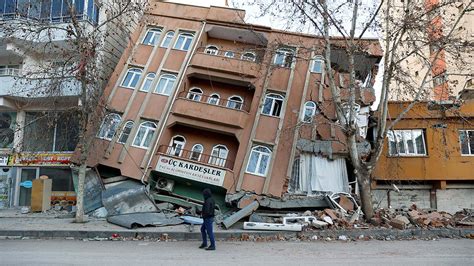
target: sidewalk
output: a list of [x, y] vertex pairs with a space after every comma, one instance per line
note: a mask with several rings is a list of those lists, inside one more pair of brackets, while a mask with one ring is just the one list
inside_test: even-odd
[[[0, 210], [0, 239], [43, 238], [57, 238], [76, 239], [107, 240], [114, 238], [127, 240], [138, 239], [154, 239], [183, 241], [190, 240], [200, 240], [200, 226], [194, 226], [194, 230], [190, 232], [187, 225], [182, 225], [158, 227], [149, 227], [134, 229], [128, 229], [109, 223], [104, 219], [90, 218], [87, 223], [76, 224], [70, 214], [59, 212], [21, 214], [19, 210]], [[258, 231], [242, 230], [241, 224], [236, 224], [233, 229], [227, 230], [215, 226], [215, 235], [218, 240], [265, 241], [278, 240], [330, 240], [337, 240], [341, 235], [343, 239], [361, 240], [378, 239], [390, 240], [419, 238], [423, 239], [443, 237], [456, 238], [474, 236], [474, 227], [430, 229], [409, 229], [405, 230], [378, 228], [341, 230], [319, 230], [299, 232], [265, 231]]]

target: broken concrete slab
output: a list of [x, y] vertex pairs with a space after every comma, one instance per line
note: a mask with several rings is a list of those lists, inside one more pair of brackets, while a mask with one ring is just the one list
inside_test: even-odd
[[243, 228], [246, 230], [260, 230], [281, 231], [295, 231], [299, 232], [302, 231], [303, 226], [300, 224], [287, 224], [265, 223], [245, 222]]
[[130, 180], [128, 181], [123, 181], [119, 183], [110, 184], [102, 194], [102, 201], [105, 208], [106, 208], [109, 215], [113, 215], [133, 213], [157, 212], [159, 210], [148, 194], [145, 186], [135, 181]]
[[177, 217], [169, 217], [162, 213], [152, 212], [147, 213], [132, 213], [109, 216], [107, 219], [108, 222], [124, 227], [131, 229], [148, 226], [161, 226], [176, 225], [181, 224], [185, 221]]
[[316, 196], [312, 197], [304, 196], [292, 196], [294, 197], [284, 198], [279, 199], [273, 198], [265, 197], [258, 200], [260, 206], [272, 209], [291, 209], [306, 208], [304, 209], [313, 208], [325, 208], [329, 206], [327, 202], [323, 196]]
[[226, 218], [222, 221], [223, 224], [226, 229], [230, 228], [230, 227], [241, 219], [251, 214], [256, 210], [257, 210], [260, 205], [257, 201], [254, 201], [242, 209], [230, 216]]

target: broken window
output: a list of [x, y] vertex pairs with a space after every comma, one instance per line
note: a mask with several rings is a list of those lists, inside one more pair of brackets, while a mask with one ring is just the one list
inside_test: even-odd
[[226, 57], [230, 58], [234, 58], [235, 55], [234, 52], [230, 51], [226, 51], [224, 55]]
[[242, 54], [241, 59], [243, 60], [250, 61], [254, 62], [256, 60], [256, 56], [255, 53], [251, 52], [246, 52]]
[[392, 130], [386, 133], [389, 141], [389, 154], [393, 156], [420, 156], [426, 155], [426, 150], [424, 136], [424, 131], [421, 129], [413, 129], [409, 130]]
[[288, 48], [279, 48], [275, 54], [273, 64], [277, 66], [289, 68], [291, 68], [294, 60], [295, 53], [294, 49]]
[[209, 163], [214, 165], [221, 166], [225, 166], [226, 161], [228, 154], [228, 150], [226, 146], [224, 145], [218, 145], [214, 146], [211, 153], [211, 157], [209, 159]]
[[218, 49], [217, 47], [213, 45], [210, 45], [206, 47], [205, 52], [207, 54], [213, 55], [217, 55], [218, 53]]
[[[346, 121], [343, 122], [348, 123], [349, 123], [351, 113], [350, 112], [350, 104], [348, 103], [343, 103], [342, 105], [343, 111]], [[355, 102], [352, 106], [352, 120], [356, 120], [360, 109], [360, 105], [356, 103]]]
[[181, 156], [185, 145], [186, 141], [184, 137], [179, 135], [174, 137], [173, 137], [171, 141], [170, 146], [167, 153], [174, 156]]
[[176, 79], [176, 76], [172, 74], [162, 74], [157, 84], [155, 89], [155, 93], [166, 95], [170, 95], [173, 90]]
[[152, 122], [147, 121], [140, 124], [140, 126], [134, 140], [133, 145], [134, 146], [142, 148], [148, 148], [152, 140], [154, 133], [156, 129], [156, 124]]
[[252, 174], [262, 176], [266, 176], [268, 170], [268, 166], [270, 162], [271, 154], [272, 151], [267, 147], [258, 145], [252, 148], [246, 172]]
[[313, 118], [316, 113], [317, 108], [316, 103], [312, 101], [309, 101], [305, 103], [304, 107], [304, 111], [302, 117], [302, 121], [306, 123], [311, 123]]
[[98, 137], [102, 139], [111, 140], [113, 137], [121, 121], [121, 119], [120, 115], [113, 113], [107, 115], [104, 119], [102, 124], [99, 130]]
[[262, 111], [263, 114], [272, 116], [279, 117], [282, 107], [284, 98], [282, 95], [271, 93], [270, 93], [265, 96], [264, 105]]
[[459, 132], [459, 136], [461, 147], [461, 154], [464, 155], [474, 155], [474, 130], [460, 130]]
[[199, 161], [204, 150], [203, 145], [199, 144], [195, 144], [192, 148], [192, 150], [190, 158], [192, 160]]
[[45, 113], [41, 112], [27, 112], [25, 120], [24, 146], [24, 150], [28, 151], [39, 152], [43, 151], [48, 152], [50, 151], [55, 152], [74, 151], [78, 141], [78, 137], [79, 125], [76, 112], [49, 112]]
[[341, 158], [337, 158], [332, 160], [309, 153], [302, 153], [293, 163], [292, 173], [289, 184], [288, 192], [295, 194], [302, 194], [311, 195], [316, 193], [314, 192], [350, 192], [350, 187], [348, 181], [347, 167], [345, 159]]
[[126, 143], [131, 132], [133, 128], [134, 124], [134, 122], [132, 121], [128, 121], [124, 126], [121, 134], [119, 138], [118, 143], [126, 144], [124, 143]]
[[124, 78], [121, 85], [123, 87], [134, 89], [137, 85], [142, 73], [142, 69], [136, 68], [131, 68], [129, 69], [128, 69], [127, 73]]
[[203, 93], [201, 89], [196, 87], [191, 89], [190, 90], [188, 93], [187, 98], [194, 101], [201, 101], [202, 95]]

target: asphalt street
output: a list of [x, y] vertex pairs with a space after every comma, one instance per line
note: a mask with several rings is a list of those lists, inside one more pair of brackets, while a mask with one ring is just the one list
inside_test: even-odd
[[0, 240], [0, 265], [154, 265], [287, 265], [416, 265], [474, 265], [474, 240], [462, 239], [439, 239], [441, 240], [379, 241], [374, 240], [368, 241], [345, 242], [339, 241], [289, 242], [218, 242], [216, 251], [207, 251], [198, 249], [199, 242], [192, 241], [180, 242], [113, 241], [52, 240]]

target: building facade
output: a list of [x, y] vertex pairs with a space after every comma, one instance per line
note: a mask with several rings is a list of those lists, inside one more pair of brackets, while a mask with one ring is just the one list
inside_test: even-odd
[[[118, 30], [118, 22], [113, 22], [98, 28], [108, 17], [106, 10], [114, 5], [107, 2], [100, 2], [92, 0], [28, 1], [15, 0], [0, 2], [0, 120], [2, 127], [0, 131], [1, 144], [0, 151], [1, 166], [0, 183], [0, 208], [30, 205], [30, 181], [42, 175], [46, 175], [53, 180], [53, 204], [62, 199], [68, 201], [69, 206], [75, 202], [74, 188], [70, 166], [72, 156], [77, 144], [79, 129], [77, 114], [74, 110], [78, 106], [80, 93], [80, 84], [76, 77], [79, 55], [71, 43], [75, 41], [72, 35], [66, 34], [68, 27], [72, 28], [73, 19], [89, 34], [97, 30], [105, 34], [97, 34], [104, 45], [98, 48], [97, 58], [103, 70], [99, 74], [107, 79], [120, 58], [111, 56], [111, 51], [121, 53], [127, 45], [129, 32], [122, 27]], [[132, 30], [134, 25], [130, 22], [129, 26]]]
[[[154, 1], [143, 18], [144, 23], [133, 35], [130, 49], [126, 50], [110, 80], [105, 93], [107, 114], [98, 133], [94, 151], [89, 155], [89, 165], [96, 167], [104, 178], [119, 175], [149, 183], [162, 192], [200, 200], [200, 188], [210, 187], [228, 197], [241, 193], [281, 197], [287, 194], [306, 196], [326, 191], [349, 192], [352, 172], [346, 162], [347, 152], [343, 133], [338, 125], [325, 74], [324, 61], [322, 57], [323, 39], [313, 36], [275, 30], [267, 27], [247, 24], [243, 21], [246, 13], [242, 10], [220, 7], [200, 7]], [[357, 113], [360, 124], [360, 141], [362, 149], [369, 144], [364, 141], [367, 128], [368, 108], [375, 99], [372, 87], [374, 72], [381, 55], [378, 40], [359, 40], [364, 50], [358, 58], [357, 77], [362, 85], [357, 90]], [[344, 49], [341, 40], [334, 39], [333, 65], [339, 65], [334, 71], [340, 87], [346, 87], [348, 76], [343, 66], [347, 63], [340, 49]]]

